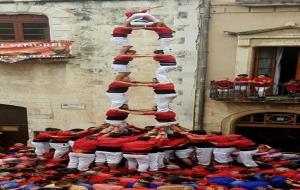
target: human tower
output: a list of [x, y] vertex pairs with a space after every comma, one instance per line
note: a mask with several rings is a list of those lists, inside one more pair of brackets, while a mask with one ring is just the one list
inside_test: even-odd
[[[239, 157], [238, 161], [249, 167], [257, 166], [251, 157], [255, 152], [256, 147], [254, 142], [239, 135], [206, 135], [205, 131], [191, 131], [179, 125], [176, 121], [176, 114], [171, 108], [170, 104], [176, 97], [175, 87], [169, 78], [168, 73], [176, 69], [176, 58], [172, 54], [171, 41], [172, 43], [174, 31], [164, 23], [148, 13], [151, 8], [137, 11], [129, 11], [125, 13], [126, 19], [124, 25], [114, 28], [112, 33], [111, 42], [121, 48], [118, 55], [114, 59], [112, 66], [113, 71], [117, 73], [114, 81], [109, 84], [108, 89], [106, 93], [112, 103], [106, 113], [106, 119], [105, 123], [98, 127], [93, 127], [86, 130], [72, 129], [73, 130], [62, 131], [55, 129], [49, 129], [38, 134], [33, 142], [37, 156], [41, 156], [49, 151], [50, 147], [55, 150], [53, 157], [55, 159], [60, 158], [67, 154], [69, 159], [68, 168], [76, 168], [80, 171], [86, 171], [94, 161], [96, 166], [101, 167], [107, 164], [111, 171], [116, 171], [122, 160], [126, 159], [126, 166], [130, 169], [135, 169], [140, 172], [155, 171], [168, 166], [177, 167], [172, 161], [175, 157], [190, 167], [196, 163], [191, 157], [195, 153], [197, 158], [196, 164], [207, 165], [211, 164], [212, 154], [216, 162], [223, 163], [227, 163], [232, 161], [231, 153], [239, 149]], [[160, 46], [151, 54], [137, 54], [133, 47], [129, 42], [127, 37], [135, 30], [150, 30], [156, 32], [159, 37]], [[155, 72], [155, 78], [150, 82], [142, 82], [132, 81], [130, 77], [130, 68], [129, 63], [133, 60], [142, 57], [148, 57], [160, 63]], [[126, 93], [129, 87], [149, 87], [153, 88], [154, 92], [155, 105], [150, 110], [134, 110], [129, 108]], [[129, 114], [144, 115], [151, 115], [155, 117], [156, 121], [155, 126], [138, 127], [128, 124], [126, 120]]]

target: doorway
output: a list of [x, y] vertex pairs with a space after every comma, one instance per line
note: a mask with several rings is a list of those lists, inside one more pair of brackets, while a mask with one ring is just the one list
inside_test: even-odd
[[241, 117], [236, 121], [235, 126], [235, 133], [240, 134], [252, 140], [258, 144], [267, 144], [281, 151], [288, 152], [300, 152], [300, 146], [298, 146], [300, 139], [300, 114], [289, 113], [281, 112], [267, 112], [265, 113], [257, 113]]
[[29, 138], [28, 131], [27, 112], [26, 108], [22, 107], [7, 105], [0, 104], [0, 149], [6, 149], [16, 143], [22, 143], [26, 144]]

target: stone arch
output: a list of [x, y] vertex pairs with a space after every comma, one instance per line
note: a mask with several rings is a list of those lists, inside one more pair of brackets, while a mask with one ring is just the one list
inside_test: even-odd
[[240, 118], [245, 116], [257, 113], [274, 112], [278, 112], [295, 113], [300, 114], [300, 110], [292, 110], [288, 111], [287, 109], [254, 109], [256, 110], [251, 110], [235, 113], [228, 116], [222, 120], [221, 125], [221, 130], [223, 134], [230, 134], [234, 132], [235, 126], [236, 121]]
[[57, 8], [53, 6], [53, 4], [37, 5], [27, 5], [20, 3], [14, 3], [5, 6], [5, 9], [0, 9], [0, 14], [23, 14], [42, 15], [47, 16], [49, 21], [50, 31], [50, 39], [53, 40], [71, 40], [72, 34], [72, 27], [70, 24], [70, 20], [73, 16], [68, 12], [62, 9]]

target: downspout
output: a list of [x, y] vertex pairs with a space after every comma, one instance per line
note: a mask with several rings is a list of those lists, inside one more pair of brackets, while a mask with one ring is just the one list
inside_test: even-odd
[[204, 127], [204, 122], [205, 100], [205, 92], [206, 76], [207, 72], [208, 56], [208, 40], [209, 28], [210, 10], [210, 6], [211, 0], [203, 0], [202, 4], [200, 7], [200, 20], [201, 24], [199, 24], [199, 35], [197, 41], [198, 41], [197, 46], [198, 52], [197, 64], [198, 62], [197, 72], [198, 78], [197, 76], [199, 86], [198, 93], [198, 129], [203, 129]]

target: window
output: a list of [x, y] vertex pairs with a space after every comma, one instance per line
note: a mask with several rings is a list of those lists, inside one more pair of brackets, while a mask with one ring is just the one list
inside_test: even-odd
[[255, 53], [253, 69], [252, 77], [256, 77], [262, 74], [267, 75], [273, 79], [273, 94], [285, 94], [287, 90], [284, 90], [284, 84], [289, 81], [293, 79], [300, 80], [300, 47], [294, 46], [296, 47], [259, 47], [255, 49]]
[[49, 27], [48, 19], [46, 16], [36, 15], [0, 15], [0, 41], [12, 41], [10, 42], [19, 41], [41, 41], [46, 41], [50, 40]]

